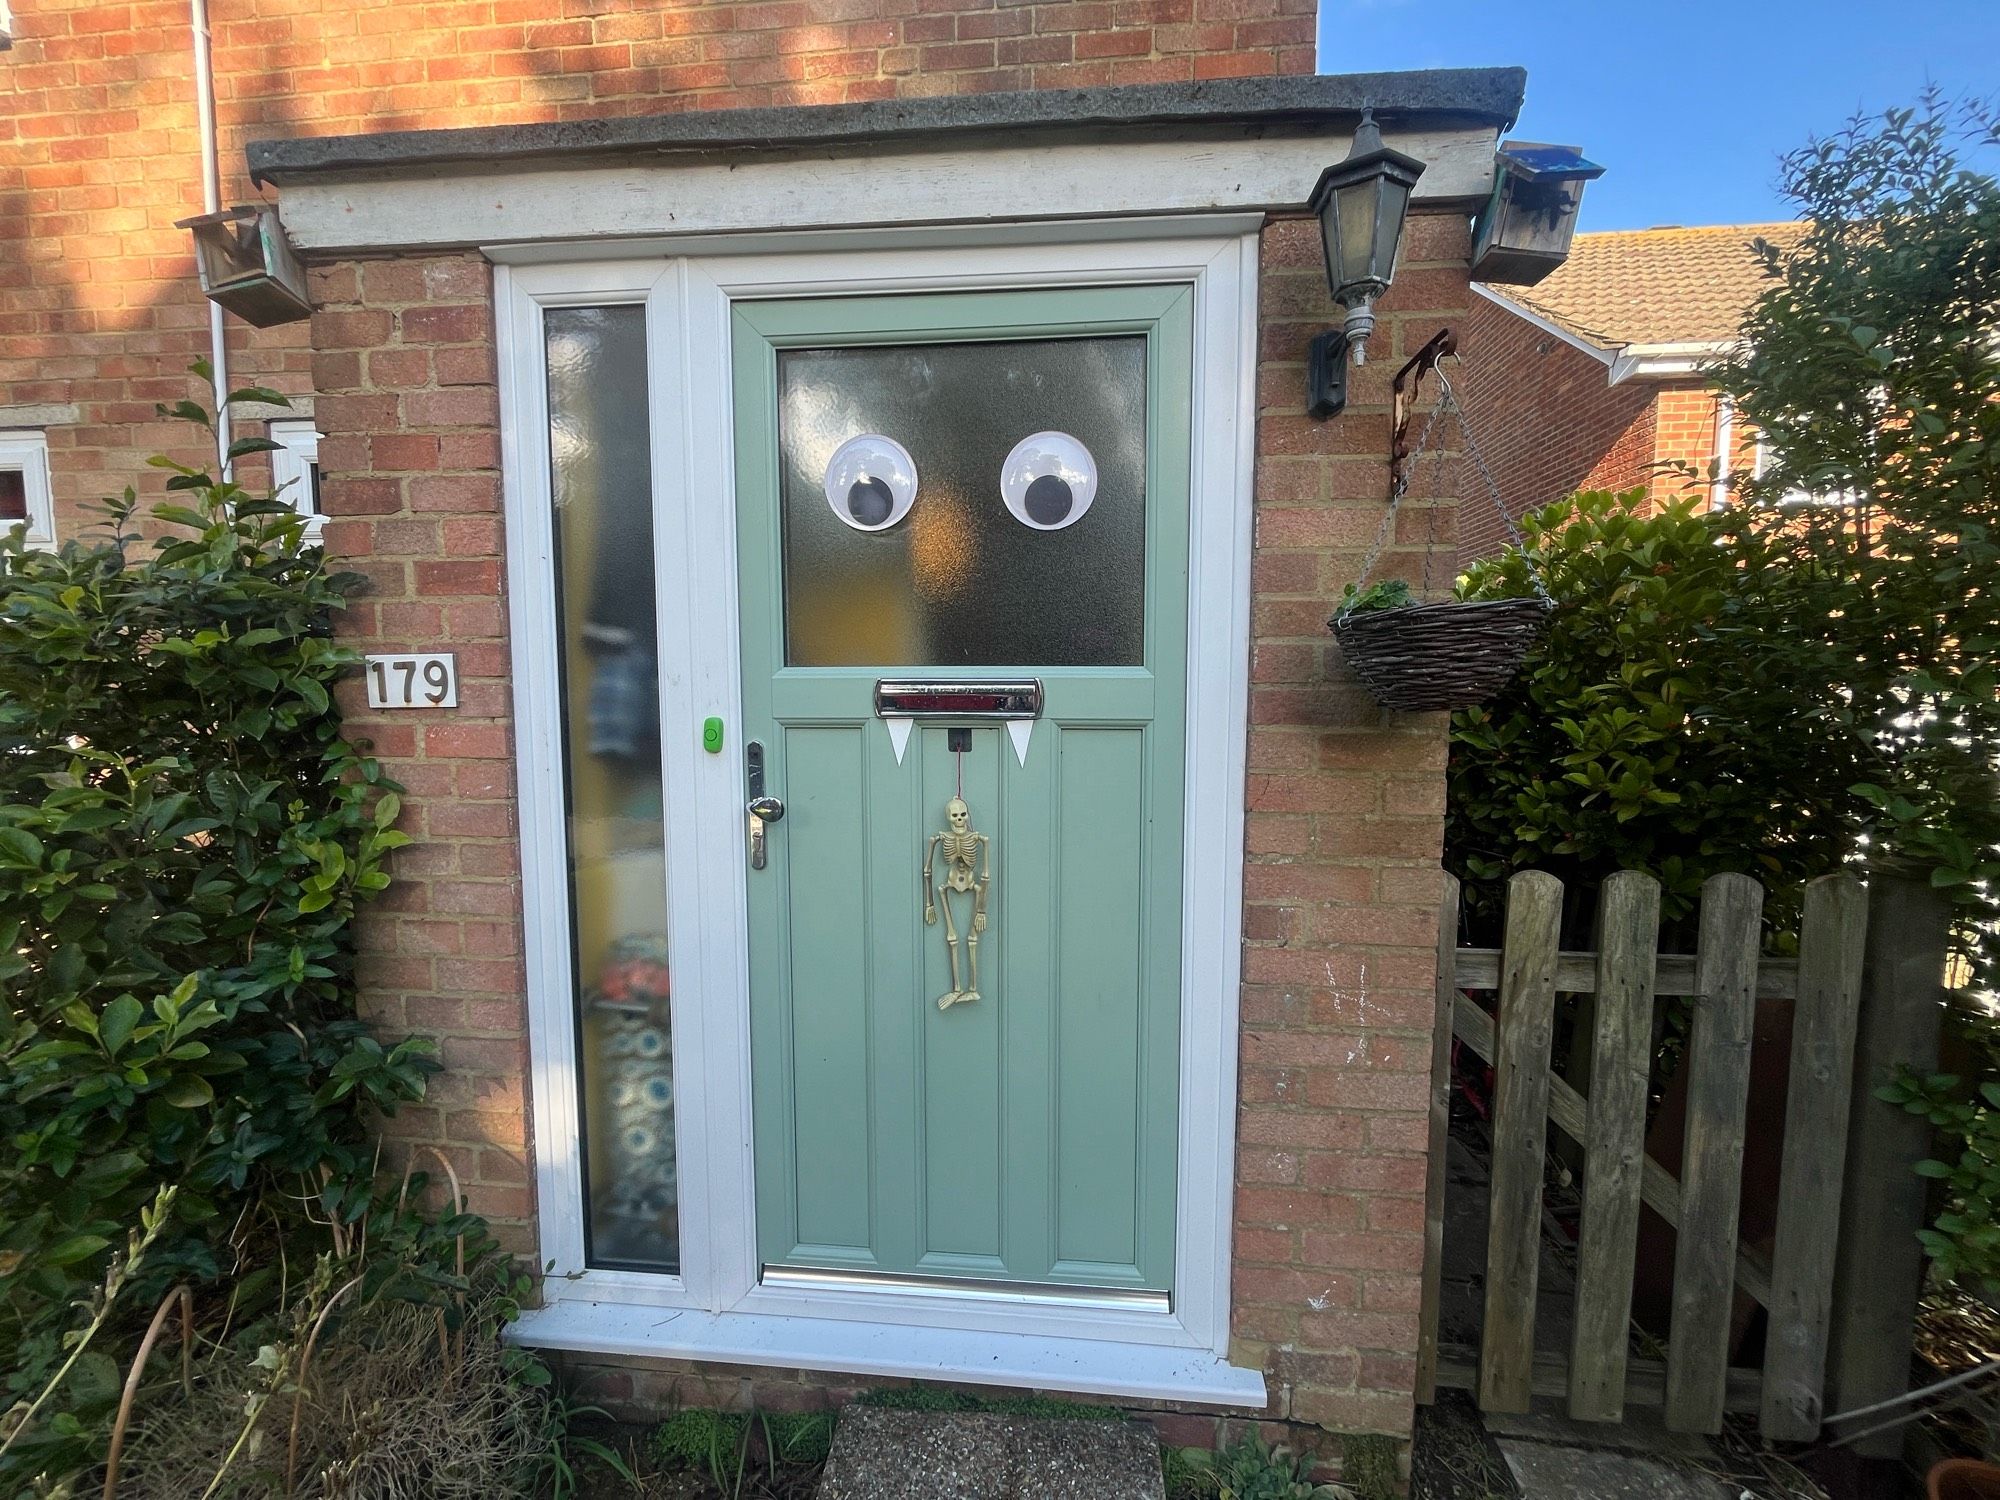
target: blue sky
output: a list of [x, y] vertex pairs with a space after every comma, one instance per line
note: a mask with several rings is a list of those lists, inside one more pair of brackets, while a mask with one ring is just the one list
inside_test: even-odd
[[1779, 153], [1838, 128], [1853, 111], [1910, 103], [1928, 80], [1957, 96], [2000, 96], [2000, 0], [1595, 0], [1320, 0], [1319, 67], [1324, 72], [1520, 64], [1528, 69], [1527, 101], [1515, 137], [1578, 145], [1609, 170], [1586, 193], [1581, 226], [1590, 230], [1791, 218], [1775, 187]]

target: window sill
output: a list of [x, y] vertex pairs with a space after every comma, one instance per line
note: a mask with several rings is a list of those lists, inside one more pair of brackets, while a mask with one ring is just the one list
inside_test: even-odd
[[637, 1306], [567, 1298], [524, 1313], [506, 1334], [516, 1344], [565, 1351], [836, 1372], [855, 1375], [936, 1380], [1261, 1410], [1267, 1398], [1262, 1372], [1230, 1365], [1212, 1352], [1111, 1341], [921, 1328], [895, 1324]]

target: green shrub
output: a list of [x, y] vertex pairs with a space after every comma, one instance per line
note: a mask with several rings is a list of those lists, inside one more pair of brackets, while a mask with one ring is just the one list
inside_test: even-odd
[[710, 1475], [720, 1484], [722, 1476], [735, 1469], [744, 1450], [749, 1421], [745, 1414], [698, 1408], [682, 1408], [670, 1413], [654, 1430], [652, 1441], [653, 1453], [665, 1466]]
[[835, 1412], [779, 1412], [756, 1410], [747, 1413], [688, 1407], [674, 1410], [654, 1428], [649, 1444], [654, 1458], [664, 1469], [704, 1479], [721, 1496], [738, 1497], [762, 1475], [766, 1493], [780, 1485], [781, 1471], [811, 1470], [826, 1463], [838, 1423]]
[[1707, 511], [1695, 500], [1675, 501], [1648, 515], [1644, 493], [1585, 492], [1524, 518], [1525, 547], [1472, 567], [1459, 590], [1467, 598], [1510, 598], [1526, 592], [1531, 559], [1556, 604], [1547, 630], [1510, 686], [1487, 705], [1459, 711], [1451, 724], [1446, 862], [1469, 886], [1475, 915], [1490, 923], [1498, 915], [1498, 884], [1519, 868], [1547, 869], [1582, 892], [1622, 868], [1648, 870], [1663, 882], [1663, 915], [1670, 924], [1693, 911], [1703, 880], [1718, 872], [1747, 872], [1765, 879], [1781, 909], [1807, 880], [1840, 867], [1852, 848], [1862, 802], [1851, 789], [1877, 762], [1833, 686], [1840, 674], [1830, 648], [1791, 629], [1801, 581], [1767, 537], [1739, 513]]
[[[282, 1237], [297, 1267], [375, 1204], [373, 1117], [419, 1096], [432, 1063], [425, 1043], [380, 1044], [354, 1015], [352, 919], [358, 904], [388, 885], [382, 858], [398, 845], [396, 788], [341, 734], [331, 688], [356, 656], [331, 638], [331, 620], [359, 579], [330, 573], [289, 505], [158, 459], [179, 502], [152, 507], [154, 540], [141, 536], [134, 492], [111, 504], [103, 534], [50, 552], [25, 550], [17, 532], [0, 542], [0, 969], [7, 995], [0, 1025], [0, 1243], [0, 1408], [39, 1390], [62, 1357], [63, 1338], [146, 1206], [171, 1187], [171, 1205], [143, 1261], [123, 1281], [124, 1316], [143, 1318], [169, 1285], [270, 1271]], [[79, 1367], [69, 1395], [72, 1426], [111, 1397]], [[235, 455], [271, 446], [257, 438], [236, 444]], [[185, 402], [177, 414], [206, 423], [205, 413]]]
[[1273, 1447], [1252, 1436], [1216, 1453], [1201, 1449], [1181, 1449], [1175, 1468], [1175, 1482], [1196, 1496], [1208, 1496], [1218, 1500], [1353, 1500], [1351, 1491], [1339, 1485], [1314, 1481], [1317, 1460], [1310, 1455], [1296, 1455], [1284, 1445]]
[[767, 1412], [761, 1414], [761, 1423], [770, 1456], [777, 1464], [789, 1466], [814, 1466], [824, 1463], [829, 1456], [837, 1424], [836, 1414], [829, 1411], [814, 1412]]
[[1965, 1080], [1950, 1074], [1918, 1075], [1906, 1069], [1877, 1091], [1877, 1096], [1925, 1118], [1937, 1129], [1939, 1147], [1957, 1151], [1946, 1160], [1932, 1159], [1917, 1163], [1917, 1174], [1942, 1183], [1945, 1203], [1930, 1228], [1918, 1233], [1938, 1273], [1988, 1297], [2000, 1297], [2000, 1159], [2000, 1082], [1989, 1080], [1969, 1089]]
[[1864, 800], [1870, 862], [1911, 871], [1949, 893], [1960, 916], [1959, 947], [1977, 987], [2000, 992], [2000, 508], [2000, 177], [2000, 108], [1987, 101], [1955, 108], [1933, 89], [1914, 107], [1861, 117], [1783, 157], [1780, 182], [1807, 228], [1785, 251], [1761, 242], [1744, 252], [1761, 260], [1766, 286], [1745, 317], [1739, 348], [1713, 372], [1743, 421], [1762, 436], [1764, 463], [1738, 487], [1812, 588], [1789, 630], [1825, 640], [1841, 667], [1832, 682], [1881, 761], [1853, 790]]

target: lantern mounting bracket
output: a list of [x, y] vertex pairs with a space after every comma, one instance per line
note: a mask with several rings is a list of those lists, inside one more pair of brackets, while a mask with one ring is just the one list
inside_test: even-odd
[[1404, 483], [1403, 466], [1410, 454], [1409, 429], [1413, 415], [1412, 403], [1421, 386], [1424, 375], [1434, 370], [1442, 358], [1456, 354], [1456, 332], [1447, 326], [1439, 330], [1398, 371], [1392, 381], [1392, 435], [1389, 463], [1392, 499], [1400, 494]]

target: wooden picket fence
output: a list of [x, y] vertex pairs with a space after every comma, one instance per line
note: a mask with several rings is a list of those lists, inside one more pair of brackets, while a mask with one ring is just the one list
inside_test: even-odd
[[[1448, 881], [1437, 970], [1438, 1044], [1433, 1072], [1430, 1194], [1418, 1399], [1431, 1400], [1439, 1384], [1474, 1389], [1482, 1410], [1525, 1412], [1533, 1395], [1565, 1396], [1572, 1418], [1617, 1422], [1629, 1402], [1661, 1405], [1672, 1430], [1717, 1433], [1727, 1409], [1756, 1409], [1768, 1440], [1810, 1440], [1821, 1427], [1864, 975], [1869, 893], [1853, 875], [1828, 876], [1807, 887], [1797, 959], [1761, 956], [1762, 886], [1745, 875], [1716, 875], [1704, 886], [1694, 955], [1658, 953], [1660, 890], [1651, 876], [1625, 872], [1603, 883], [1594, 952], [1559, 950], [1563, 885], [1547, 873], [1523, 872], [1510, 881], [1501, 950], [1456, 948], [1459, 886]], [[1438, 1324], [1452, 1036], [1495, 1070], [1484, 1308], [1477, 1350], [1439, 1348]], [[1773, 997], [1796, 1001], [1775, 1244], [1768, 1260], [1738, 1242], [1739, 1204], [1756, 1002]], [[1581, 1147], [1582, 1216], [1577, 1246], [1574, 1333], [1567, 1355], [1534, 1347], [1548, 1121]], [[1688, 996], [1694, 1012], [1684, 1058], [1689, 1115], [1679, 1180], [1644, 1153], [1655, 997]], [[1635, 1258], [1642, 1203], [1676, 1229], [1670, 1338], [1664, 1363], [1628, 1358]], [[1553, 1073], [1550, 1059], [1558, 992], [1593, 997], [1580, 1013], [1591, 1028], [1588, 1098]], [[1730, 1368], [1731, 1308], [1739, 1288], [1764, 1307], [1769, 1324], [1762, 1370]], [[1464, 991], [1498, 992], [1497, 1018]]]

